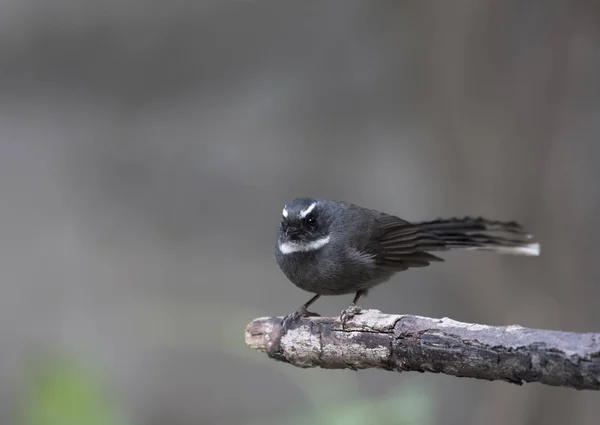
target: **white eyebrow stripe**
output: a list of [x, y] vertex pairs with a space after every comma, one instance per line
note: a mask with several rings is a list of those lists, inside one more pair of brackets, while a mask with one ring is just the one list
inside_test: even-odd
[[287, 218], [288, 217], [288, 213], [287, 209], [284, 208], [282, 212], [283, 216], [283, 217]]
[[328, 234], [327, 236], [308, 243], [302, 243], [288, 242], [280, 243], [278, 247], [282, 254], [286, 255], [297, 252], [308, 252], [317, 250], [327, 245], [330, 241], [330, 237]]
[[304, 218], [315, 208], [316, 204], [316, 202], [314, 202], [306, 208], [300, 212], [299, 216], [301, 217], [299, 218]]

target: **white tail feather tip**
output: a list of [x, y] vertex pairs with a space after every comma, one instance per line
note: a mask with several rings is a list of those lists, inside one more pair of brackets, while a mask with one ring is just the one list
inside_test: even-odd
[[536, 256], [540, 255], [540, 243], [533, 243], [517, 247], [499, 247], [494, 249], [499, 253], [511, 254], [515, 255]]
[[540, 256], [540, 243], [532, 243], [530, 244], [515, 247], [499, 246], [493, 246], [474, 247], [466, 248], [466, 250], [487, 250], [495, 252], [501, 254], [518, 255], [531, 256]]

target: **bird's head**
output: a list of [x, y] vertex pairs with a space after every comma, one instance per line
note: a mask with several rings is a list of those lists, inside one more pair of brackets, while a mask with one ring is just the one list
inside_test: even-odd
[[311, 198], [297, 198], [287, 203], [283, 209], [282, 214], [282, 222], [279, 230], [278, 245], [279, 250], [284, 254], [289, 254], [297, 252], [306, 252], [315, 251], [322, 248], [329, 243], [331, 239], [330, 228], [335, 216], [335, 209], [327, 202], [322, 200]]

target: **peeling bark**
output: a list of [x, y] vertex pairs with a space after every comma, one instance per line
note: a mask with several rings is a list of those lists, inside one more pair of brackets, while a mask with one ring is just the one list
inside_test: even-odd
[[525, 328], [517, 325], [507, 326], [492, 326], [459, 322], [448, 318], [438, 319], [409, 315], [388, 315], [376, 310], [364, 310], [343, 326], [338, 318], [322, 317], [302, 317], [284, 329], [281, 317], [257, 318], [246, 327], [246, 345], [266, 353], [269, 357], [301, 368], [350, 369], [354, 370], [374, 368], [400, 372], [405, 371], [444, 373], [449, 375], [489, 380], [500, 380], [520, 385], [524, 382], [537, 382], [547, 385], [593, 390], [600, 390], [600, 333], [579, 333]]

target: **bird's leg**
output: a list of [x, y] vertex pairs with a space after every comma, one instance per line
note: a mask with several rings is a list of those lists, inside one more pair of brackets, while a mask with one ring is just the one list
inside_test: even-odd
[[297, 312], [300, 316], [306, 317], [308, 316], [319, 317], [320, 315], [316, 313], [308, 311], [308, 307], [313, 304], [316, 300], [320, 298], [321, 296], [320, 294], [316, 294], [298, 309]]
[[357, 305], [358, 300], [362, 297], [367, 295], [368, 290], [358, 290], [350, 306], [343, 310], [340, 316], [340, 319], [343, 325], [345, 325], [347, 321], [351, 319], [362, 311], [362, 308]]
[[316, 313], [308, 311], [308, 307], [316, 301], [322, 295], [316, 294], [309, 300], [292, 313], [284, 316], [283, 321], [283, 326], [286, 327], [291, 323], [295, 321], [301, 317], [319, 317], [320, 315]]

